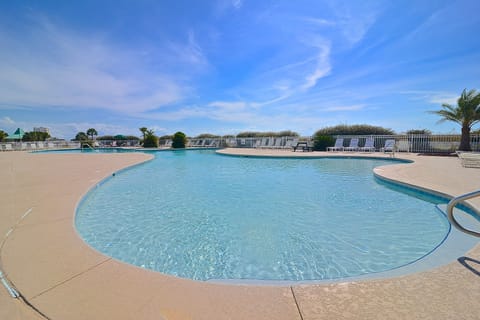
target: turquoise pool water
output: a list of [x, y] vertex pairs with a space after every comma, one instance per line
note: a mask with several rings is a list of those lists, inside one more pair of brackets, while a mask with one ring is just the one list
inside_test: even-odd
[[367, 159], [285, 159], [231, 157], [218, 155], [211, 151], [155, 152], [155, 159], [117, 174], [89, 192], [77, 209], [76, 228], [87, 243], [105, 254], [134, 265], [182, 277], [201, 280], [220, 279], [283, 280], [315, 280], [344, 278], [394, 269], [420, 259], [436, 248], [447, 236], [450, 226], [445, 217], [435, 206], [441, 200], [427, 195], [412, 196], [398, 191], [373, 177], [373, 167], [390, 164], [389, 160]]

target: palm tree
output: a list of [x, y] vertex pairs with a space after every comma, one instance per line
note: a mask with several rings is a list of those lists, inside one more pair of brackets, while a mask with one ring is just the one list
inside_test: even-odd
[[95, 138], [93, 137], [98, 135], [97, 131], [93, 128], [89, 128], [86, 132], [87, 135], [91, 137], [91, 141], [92, 140]]
[[457, 106], [453, 106], [449, 104], [442, 104], [442, 110], [432, 111], [430, 112], [443, 117], [438, 122], [451, 121], [460, 124], [462, 128], [461, 140], [459, 150], [462, 151], [471, 151], [470, 142], [470, 133], [472, 126], [480, 121], [480, 93], [477, 93], [474, 89], [467, 91], [465, 88], [457, 101]]
[[158, 146], [158, 137], [154, 135], [154, 130], [147, 130], [149, 129], [145, 130], [145, 137], [143, 141], [143, 147], [146, 148], [157, 148]]
[[146, 134], [148, 130], [146, 127], [142, 127], [138, 129], [142, 132], [143, 136], [143, 140], [145, 140]]

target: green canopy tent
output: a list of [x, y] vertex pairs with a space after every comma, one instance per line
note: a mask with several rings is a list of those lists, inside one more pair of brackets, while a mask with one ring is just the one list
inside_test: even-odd
[[13, 134], [6, 137], [5, 140], [10, 141], [21, 141], [25, 133], [22, 129], [18, 128], [17, 129]]

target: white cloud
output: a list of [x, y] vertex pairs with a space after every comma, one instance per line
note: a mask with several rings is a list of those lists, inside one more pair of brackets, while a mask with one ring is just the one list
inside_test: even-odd
[[0, 119], [0, 123], [3, 125], [13, 125], [15, 124], [15, 120], [14, 122], [10, 117], [6, 116]]
[[361, 1], [363, 2], [349, 2], [334, 0], [329, 1], [330, 6], [336, 15], [336, 26], [340, 28], [340, 32], [348, 43], [352, 46], [362, 41], [370, 28], [376, 21], [378, 14], [381, 10], [379, 3]]
[[326, 44], [323, 44], [318, 47], [319, 52], [316, 61], [316, 65], [314, 71], [305, 78], [305, 82], [302, 86], [303, 90], [307, 90], [315, 86], [318, 80], [330, 74], [331, 68], [330, 61], [329, 56], [330, 58], [330, 46]]
[[324, 111], [333, 112], [344, 111], [357, 111], [361, 110], [365, 108], [365, 105], [348, 105], [346, 106], [340, 106], [328, 107], [321, 110]]
[[[95, 34], [81, 35], [56, 26], [43, 19], [34, 21], [27, 34], [17, 37], [12, 34], [0, 33], [0, 103], [36, 107], [51, 106], [100, 108], [129, 113], [140, 113], [182, 100], [188, 94], [188, 87], [183, 79], [188, 78], [188, 74], [177, 75], [164, 68], [149, 65], [144, 52], [118, 46]], [[189, 32], [187, 44], [168, 47], [155, 61], [183, 58], [182, 62], [186, 65], [206, 65], [206, 60], [195, 39], [194, 32]], [[184, 52], [183, 56], [179, 57], [178, 52]]]
[[315, 25], [313, 26], [333, 26], [337, 25], [337, 23], [336, 21], [319, 18], [309, 17], [305, 17], [301, 19], [304, 23], [305, 22]]
[[424, 101], [431, 104], [439, 105], [439, 106], [445, 103], [448, 104], [456, 105], [459, 95], [450, 92], [436, 91], [429, 91], [413, 90], [408, 91], [404, 91], [400, 93], [405, 94], [411, 96], [411, 99]]
[[241, 8], [243, 4], [243, 0], [232, 0], [232, 4], [234, 8], [238, 10], [239, 9]]
[[225, 110], [236, 111], [246, 109], [244, 108], [248, 105], [247, 104], [246, 102], [228, 102], [220, 101], [216, 101], [209, 104], [207, 106], [214, 107]]

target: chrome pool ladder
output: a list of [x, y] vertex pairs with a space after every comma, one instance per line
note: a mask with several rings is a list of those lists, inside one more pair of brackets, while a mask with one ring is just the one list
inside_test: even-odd
[[475, 197], [479, 197], [480, 195], [480, 190], [478, 190], [473, 192], [461, 195], [452, 199], [447, 205], [446, 212], [447, 210], [447, 216], [451, 224], [461, 231], [470, 235], [477, 236], [475, 237], [480, 237], [480, 232], [478, 232], [471, 230], [465, 228], [458, 223], [454, 216], [453, 211], [453, 210], [457, 203], [461, 201], [467, 200]]

